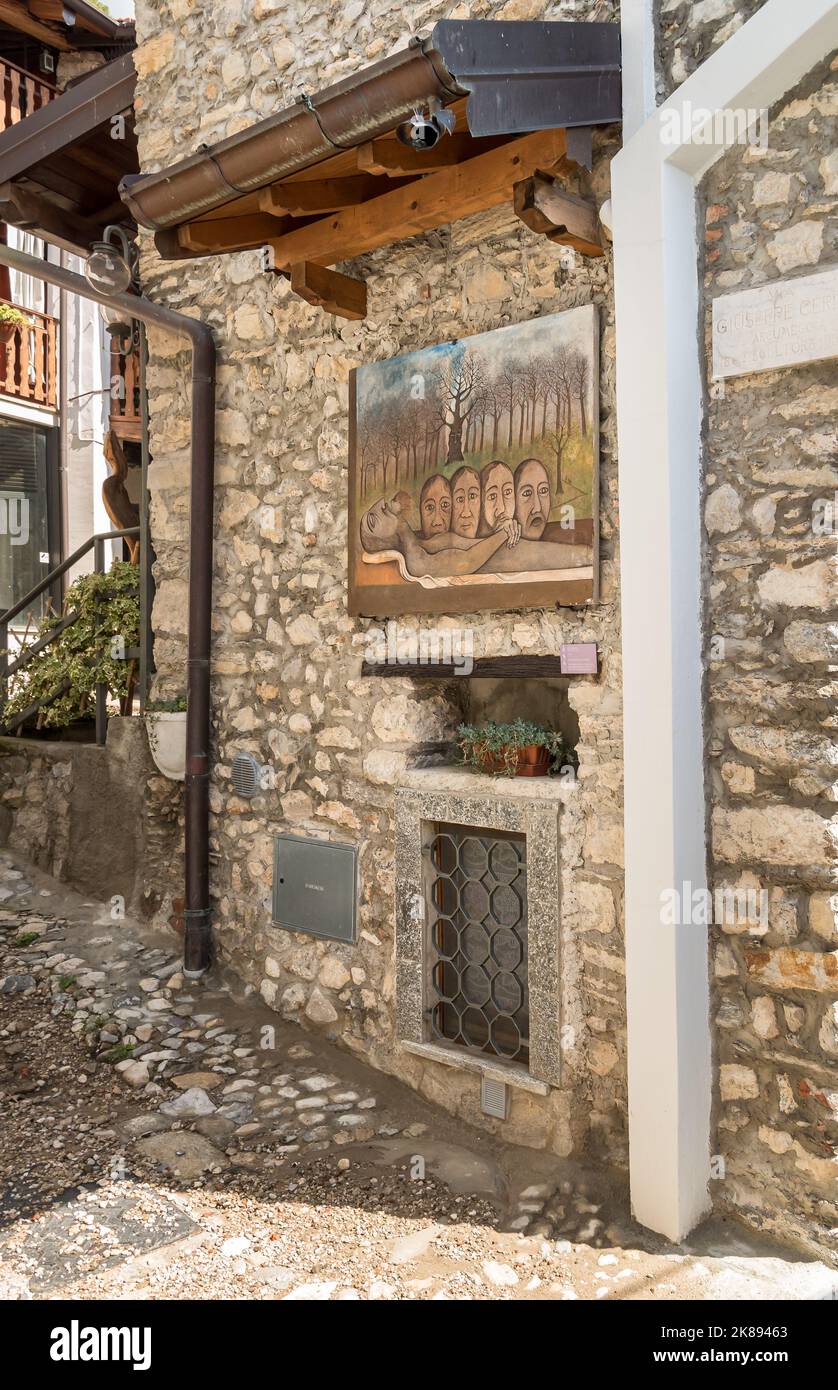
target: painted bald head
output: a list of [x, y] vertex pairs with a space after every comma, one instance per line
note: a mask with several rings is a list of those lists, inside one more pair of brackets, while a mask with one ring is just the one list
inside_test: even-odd
[[515, 497], [515, 518], [521, 526], [521, 533], [524, 538], [537, 540], [542, 537], [549, 517], [551, 502], [549, 478], [546, 469], [541, 461], [534, 457], [522, 461], [517, 467], [514, 475]]
[[425, 539], [448, 532], [450, 528], [452, 503], [450, 483], [442, 474], [435, 474], [426, 480], [421, 489], [419, 502], [421, 534]]
[[452, 530], [458, 535], [469, 538], [476, 537], [481, 513], [481, 488], [479, 475], [475, 469], [464, 465], [456, 471], [451, 480], [452, 508]]
[[515, 512], [515, 489], [512, 471], [503, 461], [495, 460], [488, 463], [481, 472], [482, 498], [482, 521], [487, 532], [493, 532], [503, 519], [512, 520]]

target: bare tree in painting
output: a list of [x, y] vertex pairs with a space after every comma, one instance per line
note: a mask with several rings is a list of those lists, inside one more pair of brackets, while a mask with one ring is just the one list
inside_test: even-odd
[[519, 396], [519, 375], [516, 363], [509, 362], [502, 369], [498, 378], [498, 383], [503, 403], [503, 409], [508, 418], [507, 448], [511, 449], [513, 441], [514, 416]]
[[559, 348], [545, 368], [545, 388], [548, 394], [549, 402], [554, 409], [554, 428], [548, 437], [555, 453], [556, 463], [556, 493], [561, 493], [564, 489], [562, 474], [563, 453], [571, 435], [571, 390], [570, 361], [565, 348]]
[[482, 380], [482, 375], [479, 360], [466, 352], [461, 352], [451, 358], [437, 374], [435, 383], [441, 418], [448, 431], [448, 446], [446, 463], [463, 462], [463, 441], [464, 429], [473, 410]]
[[581, 431], [583, 436], [587, 434], [588, 430], [586, 405], [587, 399], [589, 368], [588, 358], [582, 353], [574, 353], [571, 362], [570, 372], [573, 389], [576, 395], [580, 413]]

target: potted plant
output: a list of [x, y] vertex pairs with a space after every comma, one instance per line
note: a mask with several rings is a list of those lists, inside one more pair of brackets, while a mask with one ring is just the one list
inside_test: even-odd
[[0, 303], [0, 345], [7, 346], [19, 329], [31, 327], [31, 323], [26, 314], [12, 305], [5, 303]]
[[185, 781], [186, 743], [186, 700], [181, 697], [168, 700], [153, 700], [146, 703], [144, 714], [149, 746], [154, 762], [161, 773], [172, 780]]
[[487, 774], [511, 776], [545, 776], [565, 759], [566, 747], [562, 735], [534, 722], [518, 719], [509, 723], [496, 723], [490, 720], [478, 725], [462, 724], [458, 730], [458, 740], [464, 762]]

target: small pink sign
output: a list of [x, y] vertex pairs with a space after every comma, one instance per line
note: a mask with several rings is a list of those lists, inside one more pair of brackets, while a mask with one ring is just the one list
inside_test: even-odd
[[574, 643], [572, 644], [562, 644], [560, 650], [560, 657], [561, 673], [566, 674], [598, 674], [598, 656], [596, 643]]

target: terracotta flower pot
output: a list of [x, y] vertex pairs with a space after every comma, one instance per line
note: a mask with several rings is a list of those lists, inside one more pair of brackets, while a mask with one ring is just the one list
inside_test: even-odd
[[8, 346], [12, 341], [20, 325], [7, 321], [0, 321], [0, 346]]
[[516, 771], [516, 776], [527, 776], [531, 777], [548, 775], [550, 767], [551, 757], [550, 751], [542, 745], [532, 744], [519, 749]]
[[482, 771], [487, 774], [502, 774], [520, 776], [545, 776], [549, 773], [551, 758], [550, 751], [542, 745], [532, 744], [513, 750], [510, 755], [505, 747], [495, 752], [485, 751], [482, 756], [481, 765]]

